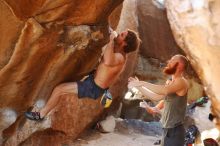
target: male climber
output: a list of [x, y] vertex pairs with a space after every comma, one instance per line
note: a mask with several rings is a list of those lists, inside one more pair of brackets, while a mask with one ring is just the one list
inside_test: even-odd
[[170, 60], [169, 59], [167, 65], [163, 70], [165, 74], [169, 75], [173, 78], [167, 80], [166, 84], [162, 85], [153, 84], [149, 82], [141, 81], [134, 78], [130, 78], [129, 81], [128, 87], [131, 88], [135, 87], [145, 95], [147, 99], [154, 100], [163, 100], [159, 104], [154, 107], [150, 107], [144, 102], [140, 102], [140, 106], [146, 109], [149, 113], [153, 114], [157, 114], [162, 108], [164, 109], [161, 118], [161, 122], [163, 129], [162, 141], [161, 146], [184, 146], [185, 131], [184, 126], [184, 121], [187, 103], [187, 93], [189, 88], [189, 84], [187, 79], [185, 75], [188, 64], [188, 59], [182, 55], [178, 54], [173, 56]]
[[85, 80], [76, 82], [63, 83], [55, 87], [49, 99], [44, 108], [43, 108], [38, 112], [24, 112], [27, 119], [38, 121], [42, 120], [59, 102], [62, 96], [66, 94], [73, 94], [78, 95], [78, 98], [82, 98], [86, 97], [94, 99], [101, 97], [104, 93], [113, 83], [122, 71], [126, 61], [126, 54], [134, 51], [138, 48], [139, 40], [138, 35], [133, 31], [128, 29], [128, 30], [122, 32], [118, 35], [114, 30], [110, 35], [110, 41], [105, 47], [104, 53], [101, 61], [96, 70], [94, 74], [90, 74]]

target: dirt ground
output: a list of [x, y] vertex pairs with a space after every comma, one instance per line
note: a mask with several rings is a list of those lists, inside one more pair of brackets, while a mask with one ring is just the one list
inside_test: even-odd
[[77, 139], [77, 141], [72, 145], [75, 146], [154, 146], [154, 142], [158, 140], [159, 138], [160, 137], [147, 136], [140, 133], [127, 133], [127, 134], [115, 131], [116, 132], [110, 133], [102, 133], [96, 132], [91, 135], [90, 135], [89, 139], [88, 137], [84, 139]]
[[[161, 138], [161, 130], [157, 122], [155, 123], [146, 123], [142, 121], [138, 120], [123, 120], [125, 121], [118, 122], [114, 132], [108, 133], [102, 133], [94, 129], [93, 130], [91, 129], [82, 135], [80, 139], [79, 137], [71, 146], [154, 146], [154, 143]], [[147, 131], [145, 130], [143, 129], [147, 129]]]

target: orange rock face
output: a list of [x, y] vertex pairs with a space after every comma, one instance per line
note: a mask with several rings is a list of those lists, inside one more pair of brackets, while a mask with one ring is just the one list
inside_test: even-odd
[[[68, 97], [66, 102], [64, 101], [57, 106], [58, 112], [53, 112], [46, 121], [46, 124], [41, 124], [35, 129], [36, 123], [26, 121], [23, 117], [23, 112], [33, 105], [35, 105], [40, 101], [46, 102], [55, 86], [62, 82], [75, 81], [81, 78], [93, 69], [96, 65], [101, 53], [101, 48], [108, 42], [108, 25], [107, 21], [108, 17], [115, 7], [120, 4], [122, 0], [115, 1], [101, 0], [97, 1], [89, 0], [30, 0], [21, 0], [17, 1], [11, 0], [0, 1], [0, 23], [1, 21], [0, 30], [1, 34], [0, 43], [0, 117], [0, 142], [9, 145], [18, 145], [24, 143], [33, 142], [32, 145], [36, 142], [34, 136], [44, 135], [47, 139], [42, 138], [39, 145], [44, 145], [48, 143], [53, 146], [60, 142], [69, 136], [75, 138], [89, 125], [92, 123], [103, 110], [99, 105], [98, 101], [88, 100], [82, 101], [75, 98]], [[61, 141], [56, 141], [51, 137], [57, 138]]]
[[61, 101], [57, 107], [53, 110], [49, 114], [45, 120], [41, 122], [35, 122], [23, 119], [23, 118], [19, 119], [18, 126], [23, 123], [20, 129], [10, 136], [7, 140], [5, 144], [6, 146], [16, 145], [21, 142], [24, 145], [56, 145], [60, 145], [70, 139], [74, 140], [80, 134], [89, 126], [91, 126], [94, 122], [100, 115], [103, 111], [103, 107], [99, 104], [100, 100], [84, 99], [79, 99], [73, 95], [66, 95], [68, 96], [63, 96]]

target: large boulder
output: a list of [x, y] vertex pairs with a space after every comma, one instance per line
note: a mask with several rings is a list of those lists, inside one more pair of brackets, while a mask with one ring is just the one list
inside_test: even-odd
[[46, 102], [55, 86], [63, 82], [74, 81], [78, 80], [91, 71], [96, 65], [101, 54], [101, 48], [107, 43], [109, 34], [108, 17], [116, 6], [120, 4], [122, 0], [113, 1], [101, 0], [95, 2], [92, 0], [84, 0], [80, 1], [76, 0], [21, 0], [17, 1], [11, 0], [2, 0], [0, 3], [1, 12], [0, 21], [1, 22], [0, 29], [1, 34], [0, 43], [0, 120], [0, 142], [9, 145], [36, 145], [37, 138], [41, 137], [41, 141], [39, 141], [39, 145], [56, 145], [68, 137], [76, 138], [83, 130], [97, 120], [98, 116], [103, 110], [98, 101], [90, 100], [79, 100], [72, 95], [68, 95], [65, 100], [62, 101], [57, 108], [59, 112], [53, 112], [44, 123], [37, 124], [24, 119], [23, 114], [29, 107], [36, 105], [39, 100]]
[[172, 34], [168, 20], [166, 16], [166, 12], [164, 8], [160, 7], [153, 2], [153, 0], [136, 0], [137, 13], [138, 23], [138, 30], [140, 34], [141, 39], [143, 40], [141, 45], [140, 48], [140, 54], [145, 58], [154, 58], [158, 59], [162, 61], [165, 61], [175, 54], [181, 53], [181, 49], [179, 47], [176, 43]]
[[212, 111], [215, 116], [217, 116], [217, 126], [220, 127], [220, 105], [219, 107], [220, 99], [220, 92], [219, 88], [220, 84], [220, 76], [219, 78], [220, 65], [219, 61], [220, 55], [220, 9], [220, 0], [204, 0], [200, 1], [186, 0], [170, 0], [165, 2], [167, 11], [167, 14], [175, 39], [180, 47], [182, 48], [187, 55], [193, 67], [201, 79], [205, 87], [206, 92], [211, 99], [212, 103]]

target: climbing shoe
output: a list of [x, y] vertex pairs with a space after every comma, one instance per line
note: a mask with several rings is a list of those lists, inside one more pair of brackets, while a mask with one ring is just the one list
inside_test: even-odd
[[45, 119], [40, 117], [40, 112], [25, 112], [25, 117], [30, 120], [39, 121], [43, 121], [41, 120]]

